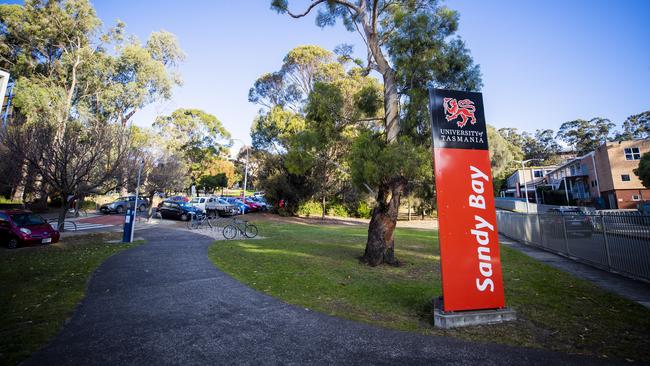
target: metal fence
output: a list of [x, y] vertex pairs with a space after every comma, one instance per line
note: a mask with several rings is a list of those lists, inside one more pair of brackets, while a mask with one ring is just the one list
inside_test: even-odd
[[581, 212], [569, 213], [551, 212], [540, 214], [526, 214], [498, 210], [497, 215], [498, 229], [500, 233], [510, 238], [554, 252], [600, 268], [645, 281], [650, 283], [650, 216], [645, 216], [637, 212]]

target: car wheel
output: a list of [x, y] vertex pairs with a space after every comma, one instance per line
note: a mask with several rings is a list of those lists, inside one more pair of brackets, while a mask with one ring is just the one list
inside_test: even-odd
[[189, 217], [186, 213], [183, 213], [180, 218], [182, 222], [183, 221], [187, 221]]
[[117, 206], [116, 210], [117, 214], [122, 214], [124, 210], [125, 209], [121, 206]]
[[7, 247], [10, 249], [16, 249], [18, 246], [18, 239], [16, 238], [10, 238], [7, 244]]
[[144, 212], [146, 210], [146, 206], [143, 204], [144, 205], [140, 205], [138, 209], [139, 212]]

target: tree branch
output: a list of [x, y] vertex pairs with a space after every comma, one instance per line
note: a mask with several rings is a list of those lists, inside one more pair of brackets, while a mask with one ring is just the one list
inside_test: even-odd
[[[286, 10], [289, 15], [294, 18], [300, 18], [305, 16], [309, 14], [314, 8], [323, 3], [329, 0], [315, 0], [303, 13], [297, 14], [293, 13], [287, 9]], [[342, 0], [332, 0], [332, 2], [346, 7], [353, 10], [359, 14], [362, 12], [361, 8], [356, 6], [348, 1]]]

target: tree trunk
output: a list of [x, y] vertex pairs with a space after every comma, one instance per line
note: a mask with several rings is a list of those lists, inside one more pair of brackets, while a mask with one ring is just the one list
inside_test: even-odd
[[385, 125], [388, 143], [393, 143], [397, 142], [397, 138], [400, 131], [399, 116], [399, 97], [395, 73], [391, 68], [382, 73], [384, 84], [384, 108], [386, 123]]
[[379, 187], [378, 192], [377, 206], [373, 209], [368, 231], [368, 237], [365, 252], [361, 260], [371, 266], [376, 266], [383, 263], [393, 265], [398, 265], [399, 263], [395, 256], [394, 249], [394, 231], [396, 224], [401, 196], [403, 194], [406, 184], [405, 180], [401, 177], [397, 177], [392, 181]]
[[147, 221], [148, 223], [151, 219], [153, 215], [153, 200], [155, 196], [155, 191], [154, 193], [150, 193], [148, 197], [149, 202], [149, 206], [147, 214]]
[[[377, 195], [377, 205], [372, 212], [372, 217], [369, 225], [367, 242], [365, 251], [362, 261], [373, 267], [384, 263], [397, 266], [400, 262], [395, 258], [393, 233], [396, 226], [401, 196], [406, 186], [406, 182], [403, 177], [393, 177], [390, 183], [380, 186]], [[386, 137], [389, 144], [396, 143], [400, 131], [399, 116], [399, 98], [397, 87], [395, 71], [390, 68], [384, 59], [383, 62], [378, 62], [382, 72], [384, 84], [384, 104]], [[382, 63], [386, 64], [382, 68]]]
[[65, 193], [64, 192], [61, 196], [62, 205], [61, 209], [59, 213], [58, 220], [57, 224], [59, 233], [60, 232], [64, 232], [65, 230], [65, 221], [69, 207], [70, 203], [68, 199], [69, 194]]
[[324, 195], [322, 198], [321, 204], [322, 206], [322, 215], [321, 219], [323, 222], [325, 218], [326, 208], [326, 200]]
[[20, 166], [19, 179], [16, 186], [15, 186], [11, 197], [13, 201], [17, 201], [24, 202], [25, 198], [26, 185], [27, 181], [27, 174], [28, 166], [25, 160]]

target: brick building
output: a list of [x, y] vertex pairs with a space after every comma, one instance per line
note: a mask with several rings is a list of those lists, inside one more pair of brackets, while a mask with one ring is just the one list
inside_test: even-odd
[[644, 153], [650, 152], [650, 140], [628, 140], [630, 141], [613, 142], [609, 142], [600, 146], [593, 152], [595, 159], [598, 178], [599, 192], [604, 201], [605, 208], [613, 208], [628, 209], [635, 208], [640, 201], [650, 201], [650, 189], [644, 187], [638, 177], [633, 171], [639, 166], [639, 160]]
[[508, 188], [504, 193], [509, 196], [523, 197], [523, 187], [522, 180], [526, 181], [529, 192], [529, 201], [538, 202], [539, 195], [536, 187], [549, 187], [553, 190], [563, 192], [563, 199], [558, 204], [569, 204], [573, 202], [578, 205], [610, 209], [634, 209], [642, 201], [650, 201], [650, 189], [644, 187], [634, 171], [639, 165], [639, 160], [643, 154], [650, 151], [650, 140], [644, 139], [615, 142], [608, 142], [599, 146], [596, 150], [582, 156], [572, 158], [557, 166], [547, 167], [534, 167], [524, 170], [518, 170], [509, 177], [507, 182]]

